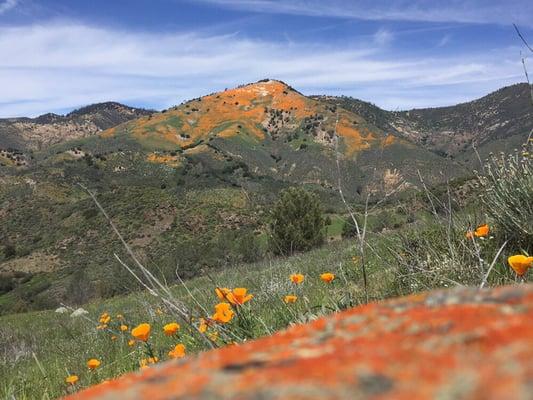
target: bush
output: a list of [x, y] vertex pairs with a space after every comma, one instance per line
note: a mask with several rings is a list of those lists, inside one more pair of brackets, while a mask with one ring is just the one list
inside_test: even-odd
[[274, 253], [279, 254], [290, 254], [296, 251], [301, 251], [308, 250], [323, 243], [325, 222], [320, 204], [318, 198], [314, 195], [301, 188], [290, 188], [281, 192], [280, 197], [272, 210], [270, 227], [271, 229], [271, 248]]
[[533, 251], [533, 142], [531, 138], [521, 151], [509, 156], [500, 155], [500, 157], [492, 156], [486, 166], [484, 175], [479, 175], [478, 179], [483, 189], [482, 201], [488, 213], [494, 222], [494, 231], [501, 239], [509, 241], [508, 249]]

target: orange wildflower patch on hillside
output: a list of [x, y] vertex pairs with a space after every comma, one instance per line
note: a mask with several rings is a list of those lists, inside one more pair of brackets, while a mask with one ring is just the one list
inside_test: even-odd
[[176, 156], [161, 154], [154, 153], [150, 153], [147, 157], [147, 161], [154, 163], [165, 164], [169, 166], [176, 167], [180, 165], [181, 164], [181, 160], [179, 156], [177, 154]]
[[100, 134], [102, 138], [103, 137], [106, 138], [114, 136], [116, 132], [116, 128], [114, 127], [112, 128], [110, 128], [104, 131]]
[[377, 139], [374, 134], [370, 131], [367, 135], [363, 135], [360, 130], [356, 128], [351, 124], [349, 120], [345, 118], [341, 118], [338, 124], [337, 128], [337, 132], [339, 136], [343, 137], [346, 148], [346, 154], [349, 155], [353, 155], [353, 154], [363, 150], [369, 149], [371, 146]]
[[396, 137], [390, 134], [386, 136], [383, 142], [383, 147], [386, 147], [391, 145], [396, 142]]
[[[267, 109], [283, 110], [290, 113], [297, 120], [316, 113], [316, 106], [315, 102], [290, 89], [282, 83], [277, 81], [267, 81], [248, 85], [203, 97], [162, 113], [140, 118], [128, 125], [133, 135], [139, 139], [152, 137], [182, 146], [188, 146], [202, 139], [206, 140], [209, 136], [232, 137], [240, 133], [248, 133], [259, 139], [264, 139], [265, 135], [261, 125], [269, 118]], [[116, 131], [107, 130], [102, 136], [112, 136]]]

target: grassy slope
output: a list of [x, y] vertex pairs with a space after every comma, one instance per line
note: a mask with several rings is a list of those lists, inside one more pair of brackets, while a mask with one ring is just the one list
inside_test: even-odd
[[[186, 344], [189, 353], [205, 350], [205, 345], [185, 333], [180, 339], [168, 338], [161, 334], [162, 325], [176, 319], [167, 311], [159, 316], [156, 310], [165, 306], [157, 299], [143, 292], [86, 305], [89, 321], [81, 318], [72, 320], [68, 315], [46, 311], [0, 317], [0, 374], [3, 378], [0, 388], [0, 397], [13, 395], [18, 399], [35, 398], [41, 396], [53, 398], [66, 394], [64, 380], [68, 372], [80, 375], [82, 387], [138, 368], [139, 359], [143, 357], [142, 346], [130, 347], [126, 343], [130, 336], [96, 329], [98, 317], [104, 310], [114, 316], [119, 313], [124, 315], [129, 326], [149, 321], [155, 329], [151, 341], [161, 359], [165, 359], [166, 352], [178, 341]], [[248, 338], [262, 336], [283, 328], [292, 322], [302, 321], [347, 306], [359, 303], [362, 299], [359, 275], [352, 260], [355, 250], [353, 242], [344, 241], [286, 259], [277, 259], [231, 268], [208, 277], [197, 278], [186, 282], [195, 299], [208, 311], [202, 311], [187, 293], [183, 286], [173, 287], [174, 296], [188, 305], [198, 317], [211, 313], [218, 300], [214, 293], [215, 286], [228, 287], [247, 287], [255, 297], [245, 307], [255, 316], [247, 334]], [[374, 260], [370, 275], [379, 275], [372, 279], [374, 297], [379, 298], [386, 295], [387, 270]], [[91, 357], [102, 359], [102, 365], [97, 374], [90, 374], [84, 363]], [[339, 277], [329, 286], [318, 279], [319, 273], [331, 271]], [[298, 287], [288, 281], [289, 275], [296, 272], [303, 273], [306, 277], [305, 283]], [[281, 300], [284, 295], [293, 293], [300, 297], [296, 304], [286, 306]], [[118, 336], [117, 341], [110, 340], [113, 334]]]

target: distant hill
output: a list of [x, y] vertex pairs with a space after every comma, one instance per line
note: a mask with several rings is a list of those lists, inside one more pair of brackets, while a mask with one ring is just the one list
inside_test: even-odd
[[479, 99], [454, 106], [411, 110], [398, 112], [385, 111], [370, 103], [348, 97], [312, 96], [318, 100], [340, 106], [361, 116], [384, 131], [406, 139], [440, 155], [454, 158], [468, 163], [475, 162], [473, 145], [484, 158], [489, 152], [506, 151], [521, 147], [533, 127], [533, 107], [531, 97], [531, 89], [528, 84], [523, 83], [505, 87]]
[[106, 102], [87, 106], [71, 112], [64, 116], [51, 113], [45, 114], [35, 118], [8, 118], [0, 119], [0, 149], [13, 149], [26, 152], [40, 150], [52, 145], [65, 141], [89, 136], [129, 120], [145, 115], [150, 115], [152, 111], [126, 106], [115, 102]]
[[[189, 154], [215, 164], [224, 158], [230, 157], [243, 164], [254, 175], [267, 176], [280, 181], [315, 184], [331, 190], [337, 186], [337, 177], [334, 129], [340, 138], [339, 149], [343, 180], [348, 194], [357, 195], [363, 192], [385, 192], [392, 189], [399, 181], [412, 186], [419, 182], [418, 171], [432, 184], [461, 173], [461, 167], [454, 163], [404, 139], [388, 133], [358, 113], [307, 97], [282, 82], [274, 80], [266, 80], [199, 98], [162, 112], [127, 122], [104, 132], [100, 137], [105, 140], [129, 140], [147, 151], [154, 151], [149, 156], [154, 162], [169, 162], [174, 165], [186, 163]], [[169, 158], [169, 154], [177, 151], [181, 154]]]

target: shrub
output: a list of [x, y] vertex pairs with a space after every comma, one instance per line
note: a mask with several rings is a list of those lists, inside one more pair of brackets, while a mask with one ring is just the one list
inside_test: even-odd
[[494, 222], [495, 232], [500, 238], [509, 241], [508, 248], [533, 252], [533, 139], [529, 139], [529, 143], [525, 144], [522, 150], [508, 156], [502, 154], [498, 157], [492, 155], [485, 168], [485, 174], [477, 176], [483, 189], [482, 200], [487, 212]]
[[272, 210], [270, 226], [271, 230], [271, 248], [274, 253], [279, 254], [290, 254], [296, 251], [308, 250], [322, 243], [324, 239], [324, 231], [325, 223], [321, 207], [318, 198], [314, 195], [301, 188], [290, 188], [281, 192], [280, 197]]

